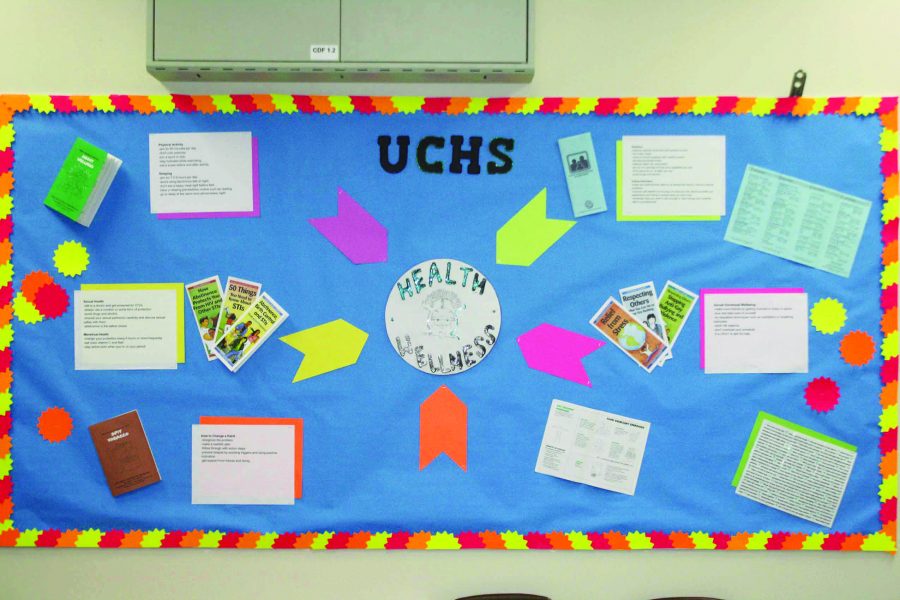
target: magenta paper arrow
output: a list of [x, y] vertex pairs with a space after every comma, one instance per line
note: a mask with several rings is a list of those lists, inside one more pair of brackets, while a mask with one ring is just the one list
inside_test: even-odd
[[590, 387], [591, 382], [582, 364], [581, 359], [604, 345], [603, 341], [545, 323], [517, 337], [517, 342], [529, 367], [565, 379]]
[[388, 238], [388, 230], [341, 188], [338, 188], [338, 212], [337, 216], [309, 219], [310, 223], [354, 264], [387, 262]]

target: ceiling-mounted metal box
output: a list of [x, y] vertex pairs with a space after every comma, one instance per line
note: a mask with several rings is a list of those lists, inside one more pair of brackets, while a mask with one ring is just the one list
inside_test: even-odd
[[147, 70], [159, 79], [188, 81], [221, 80], [308, 81], [372, 80], [391, 81], [485, 81], [528, 82], [534, 76], [534, 0], [148, 0]]

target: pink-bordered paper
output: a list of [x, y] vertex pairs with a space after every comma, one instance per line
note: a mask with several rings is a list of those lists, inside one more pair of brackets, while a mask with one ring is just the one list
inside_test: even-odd
[[774, 294], [805, 293], [804, 288], [708, 288], [699, 290], [699, 313], [700, 331], [699, 335], [700, 361], [700, 368], [705, 370], [705, 295], [712, 295], [758, 294]]
[[260, 213], [260, 203], [258, 157], [258, 142], [257, 138], [253, 137], [251, 151], [252, 173], [253, 207], [251, 211], [215, 212], [166, 213], [157, 213], [157, 218], [166, 220], [173, 219], [223, 218], [259, 217]]

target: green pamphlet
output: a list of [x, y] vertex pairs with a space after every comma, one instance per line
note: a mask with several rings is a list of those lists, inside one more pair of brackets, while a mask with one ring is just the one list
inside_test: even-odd
[[44, 203], [48, 207], [85, 226], [90, 225], [121, 163], [120, 159], [77, 137], [49, 191]]
[[217, 341], [214, 351], [218, 359], [232, 372], [236, 372], [249, 358], [274, 332], [288, 317], [288, 313], [267, 294], [262, 292], [225, 332], [221, 339]]
[[674, 344], [698, 299], [696, 294], [678, 285], [671, 280], [666, 282], [665, 286], [659, 297], [659, 307], [669, 343], [670, 349]]
[[215, 354], [213, 350], [215, 343], [217, 324], [220, 314], [223, 301], [223, 294], [219, 278], [217, 275], [185, 285], [198, 331], [209, 361], [215, 359]]

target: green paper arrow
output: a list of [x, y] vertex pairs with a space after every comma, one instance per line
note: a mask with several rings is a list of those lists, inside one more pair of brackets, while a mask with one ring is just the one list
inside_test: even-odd
[[545, 187], [498, 230], [496, 236], [496, 262], [500, 264], [529, 266], [575, 225], [575, 221], [546, 218], [546, 189]]
[[282, 341], [305, 355], [293, 379], [294, 383], [351, 365], [356, 363], [367, 340], [369, 334], [342, 319], [339, 319], [281, 337]]

